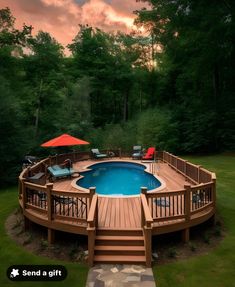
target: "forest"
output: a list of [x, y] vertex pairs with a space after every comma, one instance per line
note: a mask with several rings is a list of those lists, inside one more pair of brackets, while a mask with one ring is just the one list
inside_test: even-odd
[[21, 168], [21, 160], [27, 154], [43, 157], [56, 151], [40, 147], [41, 143], [63, 133], [68, 133], [90, 142], [86, 149], [97, 147], [101, 149], [121, 148], [129, 151], [135, 143], [145, 147], [156, 146], [157, 150], [165, 150], [178, 154], [198, 154], [235, 151], [235, 101], [234, 90], [235, 86], [234, 67], [235, 60], [234, 45], [234, 1], [230, 0], [219, 1], [187, 0], [155, 0], [149, 1], [141, 0], [148, 3], [149, 8], [134, 12], [137, 16], [135, 21], [136, 25], [145, 29], [144, 35], [137, 32], [126, 34], [121, 32], [109, 33], [87, 25], [79, 25], [77, 34], [68, 46], [64, 47], [46, 31], [40, 31], [33, 36], [33, 27], [25, 25], [20, 29], [16, 28], [14, 16], [8, 7], [0, 9], [0, 136], [1, 140], [0, 157], [0, 176], [1, 184], [14, 183]]

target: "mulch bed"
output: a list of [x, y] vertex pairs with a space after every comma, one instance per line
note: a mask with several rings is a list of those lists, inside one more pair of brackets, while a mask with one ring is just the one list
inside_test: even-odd
[[[56, 232], [56, 243], [50, 246], [48, 245], [47, 238], [47, 229], [33, 223], [28, 231], [24, 232], [24, 223], [23, 216], [19, 208], [8, 217], [6, 221], [5, 226], [8, 235], [18, 244], [27, 250], [34, 254], [60, 260], [71, 262], [79, 262], [83, 263], [87, 262], [87, 238], [88, 237], [61, 232]], [[154, 259], [154, 264], [160, 265], [178, 261], [201, 255], [205, 255], [209, 253], [218, 246], [225, 236], [222, 220], [217, 217], [216, 225], [212, 226], [210, 223], [205, 223], [191, 229], [190, 234], [190, 242], [184, 244], [181, 239], [181, 233], [177, 232], [153, 237], [153, 252], [156, 257]]]

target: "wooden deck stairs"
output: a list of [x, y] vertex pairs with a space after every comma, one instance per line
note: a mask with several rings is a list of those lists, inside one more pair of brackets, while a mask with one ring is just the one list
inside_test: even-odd
[[146, 262], [145, 249], [144, 238], [142, 229], [136, 229], [130, 230], [124, 229], [120, 230], [102, 229], [97, 229], [94, 251], [94, 263], [107, 263], [114, 264], [118, 263], [139, 264], [145, 264]]

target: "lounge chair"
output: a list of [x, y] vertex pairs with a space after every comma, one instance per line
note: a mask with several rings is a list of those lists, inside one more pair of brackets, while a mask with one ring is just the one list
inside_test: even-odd
[[50, 166], [47, 168], [53, 178], [57, 178], [70, 176], [76, 172], [76, 171], [72, 169], [74, 168], [62, 168], [58, 165], [52, 165], [54, 166]]
[[151, 148], [148, 148], [147, 152], [142, 158], [142, 160], [154, 160], [155, 148], [153, 147], [149, 147]]
[[99, 149], [92, 149], [91, 151], [94, 157], [98, 159], [103, 158], [105, 158], [109, 156], [107, 154], [103, 154], [99, 152]]
[[141, 146], [133, 146], [133, 151], [132, 158], [135, 159], [140, 159], [142, 156], [142, 150]]

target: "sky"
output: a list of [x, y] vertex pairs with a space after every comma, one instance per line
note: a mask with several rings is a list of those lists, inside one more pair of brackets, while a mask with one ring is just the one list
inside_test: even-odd
[[91, 26], [100, 28], [106, 31], [115, 31], [119, 30], [125, 32], [131, 31], [133, 27], [133, 22], [136, 16], [132, 12], [141, 8], [145, 5], [134, 0], [0, 0], [0, 8], [9, 7], [16, 20], [15, 24], [16, 28], [21, 28], [23, 24], [34, 26], [33, 33], [34, 34], [41, 30], [48, 32], [60, 43], [65, 46], [71, 42], [79, 30], [78, 24], [87, 24]]

